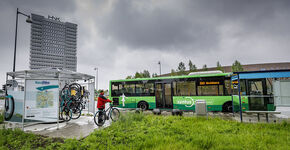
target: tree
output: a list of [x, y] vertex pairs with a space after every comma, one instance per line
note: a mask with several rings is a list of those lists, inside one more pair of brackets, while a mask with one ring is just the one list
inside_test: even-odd
[[150, 74], [148, 70], [144, 70], [142, 75], [144, 79], [145, 78], [150, 78]]
[[185, 72], [186, 68], [184, 63], [182, 62], [180, 62], [178, 66], [177, 71], [179, 75], [185, 74]]
[[143, 78], [143, 74], [138, 72], [136, 72], [134, 78]]
[[232, 64], [232, 72], [237, 72], [244, 71], [243, 67], [239, 61], [238, 60], [234, 60], [236, 61]]
[[208, 69], [206, 64], [204, 64], [202, 69], [203, 71], [207, 71]]
[[144, 72], [136, 72], [134, 76], [130, 76], [132, 75], [126, 77], [126, 79], [142, 78], [150, 78], [150, 72], [147, 70], [142, 71]]
[[134, 78], [130, 75], [131, 76], [127, 76], [126, 79], [130, 79]]
[[158, 76], [157, 73], [153, 73], [152, 76], [153, 77], [157, 77]]
[[216, 70], [219, 70], [223, 72], [223, 69], [219, 61], [217, 61], [217, 65]]
[[170, 75], [172, 76], [176, 76], [177, 74], [175, 70], [173, 69], [171, 69], [171, 71]]
[[197, 67], [193, 64], [192, 63], [190, 59], [189, 61], [189, 65], [188, 63], [190, 72], [192, 72], [197, 71]]

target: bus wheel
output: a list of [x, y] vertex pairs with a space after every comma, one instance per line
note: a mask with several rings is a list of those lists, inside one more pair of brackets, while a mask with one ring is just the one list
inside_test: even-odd
[[226, 102], [222, 107], [222, 112], [232, 112], [232, 102]]
[[179, 115], [181, 111], [177, 109], [173, 109], [172, 112], [173, 117], [175, 115]]
[[161, 110], [159, 109], [153, 109], [153, 114], [156, 115], [161, 115]]
[[148, 109], [148, 103], [143, 101], [138, 104], [138, 108], [139, 108], [143, 111]]

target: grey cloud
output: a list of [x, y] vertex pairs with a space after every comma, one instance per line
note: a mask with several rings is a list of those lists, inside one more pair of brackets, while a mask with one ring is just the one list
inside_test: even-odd
[[[239, 60], [244, 64], [249, 63], [255, 63], [288, 61], [289, 57], [290, 25], [290, 1], [286, 0], [192, 0], [162, 0], [158, 1], [152, 0], [106, 0], [92, 1], [48, 0], [35, 1], [29, 0], [1, 0], [0, 5], [0, 16], [1, 20], [0, 37], [0, 59], [6, 62], [1, 65], [0, 79], [4, 80], [5, 72], [11, 70], [14, 43], [15, 13], [17, 6], [22, 11], [26, 13], [34, 12], [45, 16], [50, 15], [55, 15], [66, 21], [71, 21], [78, 24], [78, 71], [94, 74], [93, 67], [100, 67], [100, 87], [108, 87], [108, 80], [123, 78], [136, 72], [148, 69], [151, 73], [159, 72], [157, 61], [162, 61], [162, 72], [165, 73], [176, 67], [180, 61], [187, 63], [190, 58], [199, 68], [204, 64], [213, 67], [218, 60], [224, 65], [231, 65], [235, 58]], [[20, 17], [19, 27], [17, 69], [28, 69], [30, 28], [25, 22], [25, 17]]]
[[[99, 21], [104, 22], [99, 27], [104, 35], [112, 38], [124, 45], [134, 48], [145, 48], [173, 50], [181, 50], [186, 48], [190, 49], [194, 48], [196, 49], [206, 47], [213, 47], [218, 41], [218, 35], [213, 26], [208, 24], [204, 24], [200, 20], [200, 18], [195, 18], [193, 12], [188, 14], [180, 13], [174, 10], [174, 8], [159, 7], [152, 9], [139, 9], [133, 5], [133, 1], [118, 1], [114, 3], [112, 11]], [[184, 7], [176, 1], [176, 7]], [[210, 45], [203, 41], [208, 41], [212, 43]]]
[[104, 36], [112, 38], [121, 44], [135, 49], [144, 49], [148, 48], [160, 50], [170, 50], [193, 51], [210, 50], [215, 49], [219, 46], [220, 34], [219, 27], [229, 23], [236, 23], [241, 29], [240, 33], [235, 36], [256, 36], [256, 34], [267, 35], [284, 34], [286, 37], [290, 31], [289, 26], [290, 9], [289, 1], [254, 0], [227, 0], [217, 1], [199, 0], [193, 1], [189, 0], [179, 1], [170, 1], [175, 7], [166, 7], [167, 5], [152, 8], [149, 6], [154, 5], [154, 1], [147, 6], [145, 2], [145, 6], [149, 9], [140, 9], [134, 5], [135, 1], [124, 0], [113, 3], [112, 10], [102, 18], [96, 21], [102, 22], [98, 27]]
[[23, 9], [27, 11], [37, 12], [41, 13], [50, 12], [51, 15], [55, 15], [62, 14], [71, 13], [75, 11], [76, 7], [74, 4], [74, 1], [68, 0], [7, 0], [10, 5], [14, 7], [18, 7]]

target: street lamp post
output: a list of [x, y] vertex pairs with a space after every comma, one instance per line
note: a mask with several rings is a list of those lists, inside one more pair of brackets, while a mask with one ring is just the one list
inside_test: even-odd
[[96, 75], [95, 79], [96, 81], [95, 80], [96, 84], [96, 90], [98, 90], [98, 68], [96, 67], [93, 69], [96, 71]]
[[28, 23], [32, 23], [32, 21], [29, 15], [23, 13], [19, 11], [18, 7], [17, 10], [16, 17], [16, 21], [15, 36], [15, 40], [14, 49], [14, 53], [13, 68], [13, 72], [15, 72], [16, 57], [16, 53], [17, 41], [17, 37], [18, 23], [18, 14], [19, 14], [23, 15], [27, 17], [26, 22]]
[[160, 71], [160, 77], [161, 75], [161, 62], [160, 61], [158, 62]]

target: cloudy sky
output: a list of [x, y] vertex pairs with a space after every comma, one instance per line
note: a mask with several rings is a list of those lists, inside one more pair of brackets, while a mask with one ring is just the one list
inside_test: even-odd
[[[5, 72], [12, 71], [14, 42], [16, 9], [18, 7], [20, 11], [28, 14], [35, 13], [45, 16], [51, 15], [60, 17], [62, 21], [78, 23], [77, 55], [78, 59], [78, 72], [95, 75], [94, 67], [99, 67], [99, 88], [108, 89], [109, 80], [124, 78], [129, 75], [133, 75], [136, 71], [149, 70], [150, 73], [159, 73], [158, 60], [162, 65], [162, 73], [169, 73], [171, 69], [176, 69], [179, 62], [183, 61], [187, 64], [190, 59], [200, 69], [205, 63], [209, 67], [215, 67], [218, 60], [223, 65], [230, 65], [237, 59], [243, 64], [278, 62], [290, 62], [290, 0], [284, 0], [192, 0], [33, 0], [0, 0], [0, 61], [0, 81], [1, 85], [5, 83]], [[25, 23], [25, 16], [19, 16], [18, 40], [16, 70], [22, 70], [29, 69], [30, 24]]]

